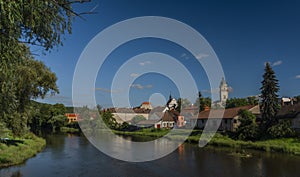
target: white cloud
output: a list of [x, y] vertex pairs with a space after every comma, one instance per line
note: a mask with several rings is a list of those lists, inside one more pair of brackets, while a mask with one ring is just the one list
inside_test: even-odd
[[144, 61], [146, 62], [142, 62], [138, 63], [142, 66], [145, 66], [147, 64], [151, 64], [151, 62], [149, 61]]
[[282, 62], [283, 61], [279, 60], [275, 62], [271, 65], [273, 66], [277, 66], [282, 64]]
[[129, 86], [133, 88], [139, 89], [152, 88], [153, 86], [149, 84], [150, 85], [146, 85], [144, 86], [140, 84], [133, 84]]
[[267, 63], [271, 64], [269, 65], [272, 66], [272, 67], [281, 65], [283, 63], [282, 60], [280, 60], [273, 62], [273, 63], [269, 61], [264, 62], [264, 67], [266, 64]]
[[208, 54], [198, 54], [194, 57], [197, 57], [195, 58], [199, 60], [205, 58], [209, 56]]
[[138, 77], [140, 75], [136, 73], [132, 73], [131, 72], [130, 77]]
[[182, 53], [180, 57], [180, 58], [189, 59], [189, 57], [186, 53]]
[[295, 77], [296, 79], [300, 79], [300, 75], [296, 75]]

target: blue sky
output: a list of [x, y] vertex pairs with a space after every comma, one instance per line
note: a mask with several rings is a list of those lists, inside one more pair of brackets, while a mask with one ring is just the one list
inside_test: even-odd
[[[220, 1], [159, 1], [155, 0], [147, 1], [121, 1], [102, 0], [74, 6], [76, 12], [84, 12], [93, 9], [96, 14], [84, 16], [85, 20], [76, 18], [73, 24], [73, 34], [65, 36], [64, 45], [44, 55], [37, 56], [36, 58], [45, 62], [57, 75], [60, 94], [44, 99], [43, 102], [54, 103], [59, 102], [68, 105], [72, 105], [72, 83], [75, 67], [81, 53], [89, 42], [100, 32], [106, 28], [118, 22], [131, 18], [143, 16], [160, 16], [175, 19], [189, 25], [200, 33], [212, 47], [221, 62], [227, 82], [233, 89], [229, 97], [245, 97], [259, 94], [265, 61], [271, 62], [280, 84], [280, 96], [291, 96], [300, 95], [300, 72], [299, 68], [300, 62], [299, 58], [300, 44], [300, 3], [296, 1], [240, 1], [236, 0]], [[131, 41], [119, 47], [109, 55], [99, 71], [95, 85], [91, 90], [91, 94], [95, 94], [97, 103], [106, 107], [113, 106], [110, 98], [123, 96], [122, 88], [112, 89], [112, 80], [121, 66], [134, 56], [148, 52], [157, 52], [164, 53], [173, 57], [188, 69], [195, 80], [198, 88], [205, 96], [210, 96], [210, 86], [205, 72], [197, 60], [197, 56], [192, 56], [187, 50], [167, 40], [148, 38]], [[161, 105], [171, 92], [175, 97], [187, 97], [193, 102], [198, 93], [190, 93], [186, 95], [181, 95], [179, 90], [176, 86], [176, 81], [157, 73], [148, 73], [143, 75], [133, 72], [129, 73], [134, 80], [132, 84], [128, 85], [124, 83], [122, 87], [130, 87], [129, 96], [130, 106], [137, 106], [144, 101], [150, 101]], [[136, 67], [143, 67], [164, 63], [158, 59], [151, 58], [138, 61]], [[163, 64], [166, 70], [179, 71], [173, 64]], [[120, 100], [116, 106], [129, 106]], [[34, 47], [33, 52], [39, 53], [40, 49]]]

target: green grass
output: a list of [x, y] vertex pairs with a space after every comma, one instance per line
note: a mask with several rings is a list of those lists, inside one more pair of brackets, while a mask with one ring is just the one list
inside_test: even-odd
[[4, 167], [23, 163], [25, 161], [29, 158], [32, 157], [42, 150], [45, 146], [47, 142], [43, 139], [38, 137], [31, 133], [27, 133], [23, 138], [16, 138], [15, 140], [21, 141], [24, 143], [16, 143], [16, 145], [7, 145], [4, 143], [0, 143], [0, 167]]
[[112, 131], [116, 134], [123, 135], [130, 135], [145, 136], [156, 137], [158, 138], [163, 136], [167, 134], [171, 130], [165, 129], [160, 129], [150, 128], [146, 128], [141, 130], [129, 132], [130, 131], [120, 131], [114, 130]]
[[[291, 154], [300, 155], [300, 140], [296, 138], [292, 138], [272, 139], [261, 141], [254, 141], [256, 142], [248, 141], [234, 140], [224, 135], [219, 134], [221, 133], [216, 133], [212, 139], [208, 143], [209, 146], [220, 147], [225, 147], [239, 149], [251, 149], [268, 152], [276, 152], [287, 153]], [[144, 129], [139, 131], [129, 132], [115, 131], [116, 134], [126, 135], [133, 136], [149, 136], [158, 138], [163, 136], [167, 134], [170, 130], [162, 130]], [[198, 144], [202, 132], [198, 130], [193, 130], [191, 134], [185, 141], [189, 143], [193, 143]], [[181, 141], [185, 139], [183, 135], [187, 130], [179, 130], [174, 133], [172, 132], [166, 137], [170, 139]]]
[[80, 130], [76, 128], [64, 127], [60, 127], [60, 132], [67, 133], [79, 133], [80, 131]]

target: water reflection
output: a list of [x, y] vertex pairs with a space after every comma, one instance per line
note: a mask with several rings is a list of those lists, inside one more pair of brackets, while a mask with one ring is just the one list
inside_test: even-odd
[[[298, 167], [300, 163], [300, 157], [281, 154], [269, 153], [265, 153], [254, 151], [241, 152], [230, 149], [208, 147], [203, 149], [191, 144], [182, 144], [179, 148], [169, 155], [161, 159], [149, 162], [137, 163], [129, 163], [113, 159], [100, 152], [89, 143], [86, 138], [72, 135], [52, 135], [47, 137], [47, 146], [44, 151], [40, 153], [35, 157], [30, 159], [23, 165], [0, 169], [0, 177], [34, 177], [47, 176], [51, 177], [64, 176], [133, 176], [170, 176], [174, 177], [189, 176], [200, 176], [237, 177], [241, 176], [246, 177], [266, 176], [277, 177], [299, 177], [300, 173]], [[119, 138], [120, 143], [125, 143], [124, 137]], [[244, 154], [252, 154], [248, 157], [245, 157]], [[125, 137], [127, 141], [131, 139], [129, 137]]]

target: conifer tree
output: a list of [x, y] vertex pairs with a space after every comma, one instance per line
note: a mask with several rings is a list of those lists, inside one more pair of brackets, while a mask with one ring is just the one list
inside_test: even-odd
[[279, 109], [278, 99], [278, 95], [277, 94], [279, 90], [279, 86], [278, 81], [276, 78], [275, 72], [271, 69], [270, 63], [266, 63], [265, 68], [265, 72], [263, 76], [262, 87], [260, 88], [261, 90], [261, 99], [262, 97], [261, 107], [262, 119], [261, 126], [262, 130], [266, 130], [270, 127], [275, 123], [277, 122], [275, 118], [276, 115]]

